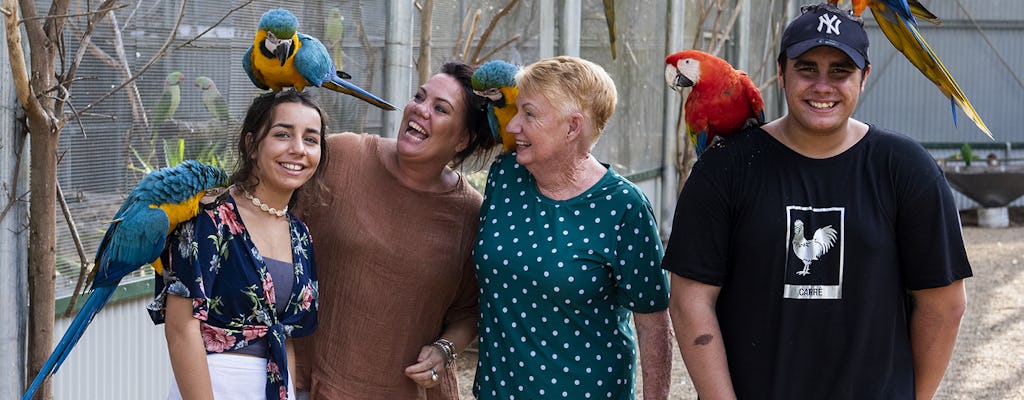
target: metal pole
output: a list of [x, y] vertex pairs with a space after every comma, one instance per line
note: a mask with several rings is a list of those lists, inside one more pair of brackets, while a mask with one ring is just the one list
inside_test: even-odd
[[[16, 98], [10, 68], [0, 68], [0, 103], [8, 112], [0, 113], [0, 184], [0, 211], [10, 206], [0, 222], [0, 303], [5, 304], [0, 309], [0, 370], [7, 371], [0, 378], [0, 398], [15, 399], [21, 397], [26, 375], [27, 303], [27, 247], [28, 205], [27, 196], [22, 197], [28, 190], [29, 144], [16, 133], [15, 117], [22, 110]], [[0, 53], [0, 64], [9, 64], [7, 51]], [[0, 38], [5, 38], [6, 34], [0, 31]], [[20, 161], [16, 156], [21, 151]], [[16, 186], [17, 192], [11, 193]]]
[[555, 5], [554, 0], [538, 0], [540, 29], [539, 34], [539, 59], [549, 58], [555, 55], [554, 45], [555, 19]]
[[[671, 232], [671, 226], [677, 200], [678, 184], [678, 171], [676, 167], [677, 148], [676, 135], [676, 126], [681, 98], [676, 92], [664, 87], [663, 140], [661, 191], [661, 198], [658, 217], [661, 228], [660, 232], [663, 239], [667, 240]], [[667, 25], [666, 49], [665, 54], [670, 54], [683, 50], [687, 40], [684, 36], [684, 31], [686, 11], [685, 0], [670, 0], [667, 5], [668, 10]]]
[[579, 56], [580, 52], [580, 37], [582, 0], [566, 0], [563, 2], [562, 17], [562, 21], [559, 27], [559, 53], [563, 55], [574, 56]]
[[[415, 64], [413, 58], [413, 17], [411, 1], [388, 1], [385, 40], [384, 73], [384, 98], [393, 101], [397, 99], [407, 99], [412, 91], [412, 81], [415, 74]], [[389, 137], [394, 137], [399, 130], [402, 116], [402, 112], [384, 112], [382, 120], [382, 136]]]

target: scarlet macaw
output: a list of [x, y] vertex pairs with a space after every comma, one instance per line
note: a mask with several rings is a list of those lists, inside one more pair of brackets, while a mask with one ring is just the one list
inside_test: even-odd
[[200, 76], [195, 79], [195, 86], [202, 90], [202, 101], [207, 111], [218, 120], [226, 122], [230, 120], [230, 116], [227, 102], [217, 88], [212, 80], [205, 76]]
[[765, 123], [764, 102], [758, 89], [743, 71], [736, 70], [726, 61], [707, 53], [696, 50], [685, 50], [669, 55], [666, 59], [666, 81], [671, 88], [682, 94], [683, 88], [693, 86], [685, 102], [685, 121], [688, 135], [694, 145], [698, 156], [711, 145], [716, 136], [729, 134], [740, 130], [749, 124], [755, 123], [759, 125]]
[[518, 67], [508, 62], [497, 60], [493, 60], [485, 63], [476, 69], [471, 79], [474, 92], [488, 99], [488, 116], [490, 128], [495, 139], [501, 141], [503, 145], [503, 152], [508, 152], [516, 148], [514, 137], [505, 131], [508, 123], [517, 112], [517, 108], [515, 104], [518, 94], [518, 89], [515, 82], [515, 74], [519, 71]]
[[[904, 54], [906, 58], [940, 89], [943, 94], [951, 101], [954, 123], [956, 122], [956, 106], [960, 107], [982, 132], [992, 139], [992, 134], [950, 73], [917, 29], [916, 17], [937, 24], [941, 23], [940, 19], [929, 11], [918, 0], [852, 0], [853, 14], [859, 17], [865, 8], [869, 8], [874, 16], [879, 27], [895, 48]], [[829, 0], [830, 4], [837, 5], [841, 0]]]
[[353, 96], [384, 110], [394, 110], [395, 106], [347, 81], [351, 76], [335, 69], [329, 53], [324, 45], [314, 37], [298, 32], [298, 20], [292, 13], [284, 9], [272, 9], [262, 14], [253, 43], [243, 57], [243, 68], [255, 86], [261, 89], [279, 91], [286, 87], [293, 87], [300, 92], [307, 86], [321, 87]]
[[47, 377], [56, 372], [81, 337], [93, 318], [109, 300], [123, 277], [146, 264], [151, 264], [158, 274], [162, 274], [162, 265], [158, 257], [164, 249], [166, 237], [181, 223], [197, 215], [199, 201], [209, 189], [223, 185], [228, 178], [223, 170], [188, 159], [175, 167], [164, 168], [147, 174], [129, 194], [115, 215], [97, 249], [94, 268], [90, 276], [92, 292], [21, 399], [30, 400]]

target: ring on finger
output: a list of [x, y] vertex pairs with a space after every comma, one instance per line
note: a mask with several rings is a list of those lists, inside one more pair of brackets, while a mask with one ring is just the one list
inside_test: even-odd
[[439, 376], [435, 369], [432, 368], [430, 371], [431, 375], [430, 379], [434, 382], [437, 382], [439, 378]]

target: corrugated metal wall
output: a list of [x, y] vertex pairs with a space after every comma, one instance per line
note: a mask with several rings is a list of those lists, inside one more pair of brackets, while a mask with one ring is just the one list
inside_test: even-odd
[[[1020, 40], [1024, 27], [1024, 2], [1005, 0], [971, 1], [950, 0], [923, 2], [944, 21], [940, 28], [922, 20], [919, 25], [922, 34], [952, 74], [999, 142], [1024, 142], [1024, 130], [1018, 120], [1024, 100], [1024, 84], [1020, 80], [1024, 75], [1024, 41]], [[873, 15], [864, 13], [871, 43], [869, 54], [873, 66], [867, 87], [854, 117], [905, 133], [922, 142], [989, 142], [988, 138], [958, 110], [958, 128], [954, 126], [949, 102], [933, 84], [897, 52], [877, 27]]]
[[[89, 399], [122, 400], [165, 399], [172, 376], [162, 325], [153, 325], [144, 307], [151, 300], [148, 296], [109, 304], [98, 314], [80, 341], [53, 378], [53, 391], [55, 400], [78, 400]], [[71, 319], [57, 317], [54, 344], [61, 338]]]

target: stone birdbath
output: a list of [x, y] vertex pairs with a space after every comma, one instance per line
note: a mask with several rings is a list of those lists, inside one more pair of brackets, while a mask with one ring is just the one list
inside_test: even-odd
[[1009, 215], [1006, 206], [1024, 194], [1024, 166], [1020, 165], [1013, 166], [1001, 165], [973, 165], [971, 166], [947, 166], [943, 167], [946, 178], [952, 187], [979, 204], [982, 208], [978, 209], [979, 226], [985, 227], [1000, 228], [1009, 226]]

